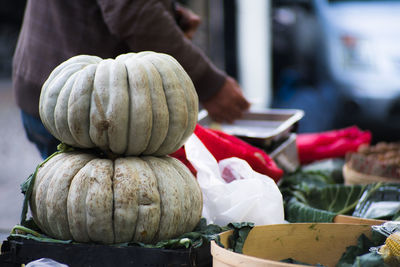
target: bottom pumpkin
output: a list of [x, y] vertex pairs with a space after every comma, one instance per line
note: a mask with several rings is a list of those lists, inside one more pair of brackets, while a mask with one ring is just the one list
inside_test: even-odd
[[43, 164], [37, 171], [30, 202], [33, 219], [42, 231], [51, 237], [64, 240], [73, 240], [79, 242], [92, 242], [108, 244], [130, 242], [154, 243], [158, 241], [176, 237], [186, 232], [192, 231], [201, 218], [202, 208], [202, 195], [201, 190], [196, 180], [188, 169], [179, 161], [168, 156], [162, 157], [123, 157], [112, 160], [97, 157], [93, 154], [77, 152], [64, 152], [56, 155]]

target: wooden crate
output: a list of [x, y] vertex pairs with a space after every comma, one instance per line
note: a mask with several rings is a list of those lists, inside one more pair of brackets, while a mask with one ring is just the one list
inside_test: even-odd
[[[283, 224], [259, 226], [254, 227], [250, 232], [243, 248], [243, 254], [235, 253], [219, 246], [214, 242], [211, 243], [211, 253], [213, 257], [213, 267], [228, 267], [237, 266], [256, 267], [260, 266], [277, 267], [284, 267], [304, 266], [306, 265], [290, 264], [278, 261], [285, 259], [290, 258], [309, 264], [321, 264], [325, 266], [335, 266], [342, 254], [348, 246], [357, 244], [358, 237], [362, 234], [371, 237], [371, 225], [365, 224], [320, 223], [294, 223], [292, 224]], [[220, 234], [221, 241], [224, 246], [228, 248], [228, 238], [232, 231], [228, 231]]]

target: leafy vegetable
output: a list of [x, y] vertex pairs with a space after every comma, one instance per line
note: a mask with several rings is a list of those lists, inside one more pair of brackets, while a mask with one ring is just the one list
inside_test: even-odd
[[386, 264], [385, 264], [381, 256], [378, 254], [374, 252], [372, 252], [356, 257], [355, 261], [351, 267], [390, 267]]
[[70, 243], [73, 241], [69, 240], [60, 240], [51, 238], [36, 231], [20, 225], [16, 225], [11, 231], [9, 239], [12, 239], [16, 237], [21, 237], [26, 239], [30, 239], [41, 242], [61, 243], [64, 244]]
[[246, 239], [249, 233], [254, 226], [254, 223], [243, 222], [241, 223], [232, 223], [228, 224], [228, 227], [234, 229], [233, 233], [229, 238], [229, 244], [232, 251], [239, 253], [243, 253], [243, 251], [242, 250]]
[[[223, 227], [213, 224], [207, 224], [206, 219], [202, 218], [196, 227], [192, 232], [185, 233], [178, 238], [160, 241], [155, 244], [146, 244], [138, 242], [121, 243], [113, 245], [121, 247], [130, 246], [136, 246], [150, 248], [177, 249], [192, 248], [197, 248], [209, 243], [212, 239], [221, 246], [223, 247], [219, 240], [218, 234], [225, 231], [233, 230], [233, 234], [230, 240], [234, 252], [238, 252], [241, 253], [245, 240], [250, 230], [254, 227], [253, 223], [246, 222], [238, 223], [231, 223]], [[41, 233], [39, 229], [33, 220], [25, 220], [25, 226], [21, 225], [16, 225], [13, 229], [9, 237], [9, 239], [19, 238], [32, 239], [40, 242], [65, 243], [77, 243], [70, 240], [60, 240], [51, 238]]]
[[295, 264], [307, 265], [311, 266], [324, 267], [324, 265], [319, 264], [313, 265], [309, 264], [299, 261], [296, 260], [291, 258], [286, 259], [279, 261], [281, 262]]
[[357, 245], [353, 246], [349, 246], [343, 254], [341, 258], [338, 263], [338, 266], [342, 266], [343, 267], [348, 266], [352, 266], [353, 262], [355, 261], [356, 257], [367, 253], [369, 252], [369, 248], [374, 246], [375, 244], [367, 237], [363, 234], [358, 238], [357, 243]]
[[375, 252], [370, 252], [370, 248], [373, 247], [378, 246], [383, 244], [384, 240], [381, 235], [377, 234], [373, 235], [372, 240], [362, 234], [357, 241], [357, 245], [353, 246], [349, 246], [343, 254], [338, 263], [336, 267], [359, 267], [363, 266], [372, 267], [383, 267], [388, 266], [384, 262], [381, 256]]
[[393, 219], [400, 218], [400, 207], [399, 200], [400, 185], [396, 184], [390, 185], [379, 183], [367, 185], [346, 185], [338, 183], [339, 176], [333, 171], [325, 171], [316, 165], [311, 167], [303, 167], [296, 172], [285, 176], [281, 181], [279, 186], [285, 201], [285, 218], [290, 222], [332, 222], [335, 216], [340, 214], [373, 219]]
[[335, 184], [335, 180], [324, 172], [322, 171], [309, 171], [305, 172], [300, 170], [300, 171], [284, 176], [280, 182], [279, 187], [282, 193], [286, 197], [291, 197], [293, 192], [298, 191], [307, 192], [312, 188], [319, 187], [323, 187], [329, 184]]
[[336, 213], [314, 208], [300, 201], [293, 197], [285, 206], [285, 214], [286, 219], [290, 222], [332, 222], [336, 214]]
[[334, 217], [339, 214], [350, 215], [352, 211], [353, 211], [366, 187], [364, 186], [355, 185], [351, 186], [346, 186], [338, 184], [333, 185], [327, 185], [323, 187], [312, 187], [306, 190], [299, 190], [292, 192], [292, 197], [286, 203], [285, 207], [286, 219], [290, 222], [332, 222]]

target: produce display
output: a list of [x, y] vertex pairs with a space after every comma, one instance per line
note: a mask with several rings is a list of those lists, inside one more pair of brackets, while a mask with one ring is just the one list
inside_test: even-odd
[[115, 59], [102, 59], [96, 56], [82, 55], [75, 56], [64, 62], [54, 69], [44, 84], [40, 96], [39, 109], [41, 120], [50, 133], [59, 140], [71, 146], [82, 148], [98, 148], [118, 154], [131, 155], [154, 155], [161, 156], [169, 154], [181, 147], [193, 131], [197, 121], [198, 111], [198, 97], [191, 79], [177, 61], [169, 55], [151, 52], [122, 54]]
[[[183, 144], [194, 132], [217, 161], [231, 157], [242, 158], [257, 172], [271, 177], [278, 185], [284, 201], [285, 219], [290, 223], [283, 226], [301, 227], [300, 222], [309, 223], [305, 230], [316, 235], [311, 241], [317, 243], [324, 239], [320, 232], [314, 232], [325, 223], [332, 223], [339, 214], [358, 218], [388, 220], [400, 220], [400, 183], [386, 183], [393, 180], [374, 181], [370, 180], [349, 184], [346, 176], [351, 172], [364, 174], [360, 179], [371, 176], [400, 180], [400, 144], [381, 143], [370, 147], [371, 134], [356, 127], [317, 133], [297, 135], [296, 144], [302, 166], [293, 172], [284, 172], [261, 147], [255, 147], [236, 137], [217, 130], [211, 130], [197, 124], [198, 110], [198, 98], [192, 82], [187, 74], [175, 59], [167, 55], [153, 52], [123, 54], [114, 59], [102, 59], [95, 56], [81, 55], [73, 57], [56, 67], [43, 85], [39, 106], [40, 116], [45, 126], [61, 143], [59, 150], [39, 165], [23, 186], [26, 199], [20, 224], [11, 236], [32, 239], [36, 242], [49, 242], [73, 245], [74, 243], [99, 244], [116, 244], [120, 247], [138, 247], [164, 249], [198, 248], [213, 240], [221, 246], [226, 240], [217, 234], [229, 229], [234, 229], [229, 245], [234, 252], [243, 253], [246, 239], [254, 225], [253, 222], [233, 222], [227, 226], [208, 224], [202, 219], [203, 195], [195, 176], [196, 170], [187, 159]], [[379, 238], [361, 235], [356, 246], [338, 250], [330, 261], [338, 261], [338, 266], [349, 266], [356, 262], [364, 264], [388, 264], [400, 260], [398, 233], [391, 233], [385, 243]], [[289, 257], [272, 260], [302, 264], [307, 257], [297, 259]], [[27, 203], [30, 207], [33, 222], [25, 220]], [[274, 241], [283, 244], [282, 238], [288, 231], [283, 231]], [[382, 255], [370, 251], [374, 246]], [[326, 250], [332, 246], [328, 241]], [[345, 237], [348, 232], [341, 230]], [[369, 228], [362, 231], [370, 233]]]
[[102, 59], [95, 56], [81, 55], [73, 57], [56, 67], [43, 85], [39, 103], [40, 116], [47, 129], [63, 143], [57, 152], [41, 163], [27, 182], [25, 194], [29, 201], [33, 219], [40, 230], [55, 240], [72, 240], [76, 242], [109, 244], [131, 242], [153, 244], [161, 240], [167, 240], [192, 231], [200, 220], [202, 211], [202, 192], [194, 176], [187, 167], [178, 160], [167, 155], [177, 150], [193, 132], [196, 124], [198, 111], [198, 98], [192, 82], [187, 74], [175, 59], [168, 55], [153, 52], [123, 54], [114, 59]]

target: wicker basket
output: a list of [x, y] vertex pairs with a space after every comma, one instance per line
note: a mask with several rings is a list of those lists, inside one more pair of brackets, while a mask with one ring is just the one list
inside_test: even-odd
[[345, 184], [349, 185], [358, 184], [369, 184], [378, 182], [395, 183], [400, 183], [400, 179], [391, 178], [378, 176], [371, 175], [358, 172], [355, 170], [351, 168], [346, 164], [344, 164], [343, 169], [343, 175], [345, 183]]

